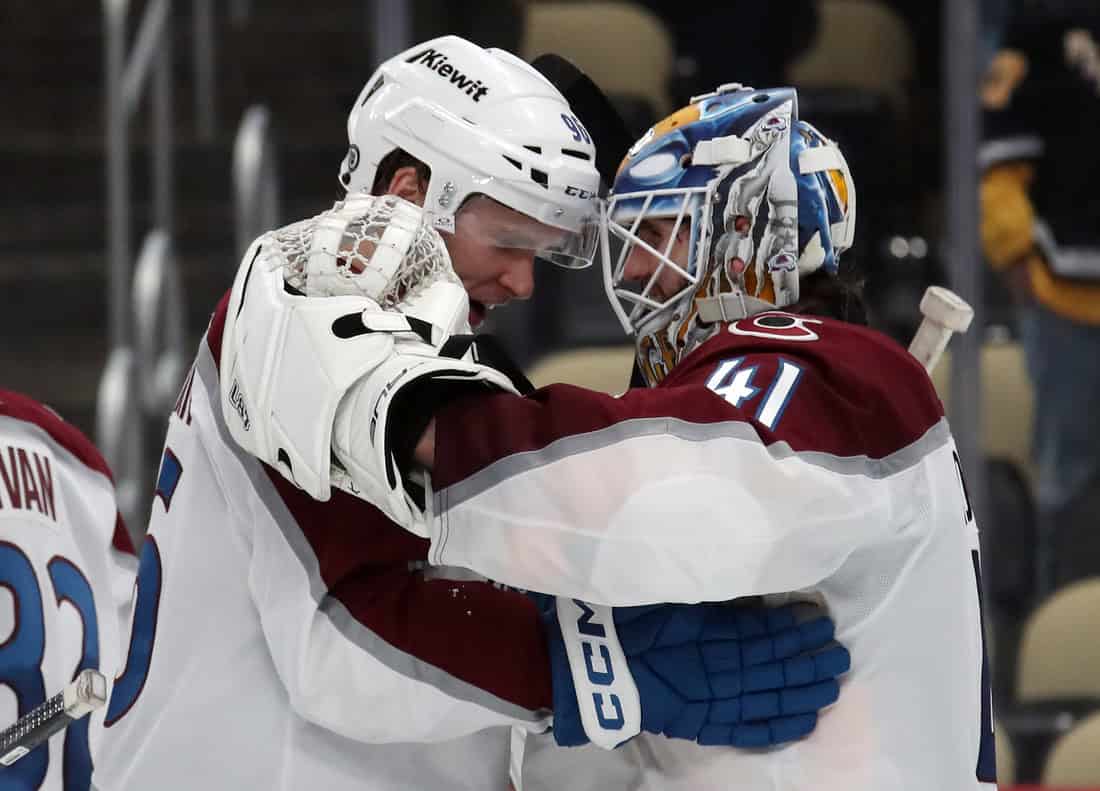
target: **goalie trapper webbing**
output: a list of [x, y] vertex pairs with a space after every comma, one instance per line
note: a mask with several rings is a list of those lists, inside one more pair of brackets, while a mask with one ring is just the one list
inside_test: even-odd
[[282, 265], [287, 285], [307, 296], [366, 296], [386, 309], [392, 309], [432, 283], [445, 279], [458, 283], [445, 247], [418, 207], [392, 195], [377, 196], [355, 195], [335, 204], [332, 209], [309, 219], [269, 232], [265, 255], [271, 265]]

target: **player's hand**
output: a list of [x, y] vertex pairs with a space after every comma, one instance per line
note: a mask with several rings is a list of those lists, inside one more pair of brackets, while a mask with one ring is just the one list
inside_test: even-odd
[[420, 208], [392, 196], [355, 195], [317, 216], [262, 235], [246, 252], [233, 286], [222, 335], [220, 399], [230, 433], [241, 448], [267, 463], [316, 500], [328, 500], [334, 486], [369, 501], [406, 528], [424, 536], [423, 503], [415, 486], [406, 487], [405, 464], [437, 404], [463, 391], [516, 390], [508, 377], [481, 362], [471, 345], [468, 297], [452, 267], [444, 241], [425, 219]]
[[558, 745], [578, 745], [590, 741], [610, 749], [642, 731], [713, 745], [747, 748], [764, 747], [803, 738], [815, 728], [819, 711], [838, 700], [838, 677], [848, 671], [851, 660], [847, 649], [833, 642], [834, 624], [820, 609], [806, 603], [775, 608], [724, 604], [662, 605], [614, 609], [536, 594], [549, 639], [554, 687], [554, 735]]

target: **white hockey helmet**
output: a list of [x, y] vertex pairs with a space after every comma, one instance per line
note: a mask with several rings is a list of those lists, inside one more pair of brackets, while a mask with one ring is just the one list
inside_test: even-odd
[[594, 258], [598, 236], [598, 211], [596, 199], [600, 181], [592, 139], [560, 92], [527, 62], [504, 50], [483, 48], [454, 35], [421, 43], [383, 63], [371, 77], [357, 99], [348, 119], [349, 150], [341, 166], [340, 180], [347, 192], [370, 191], [381, 159], [398, 147], [431, 167], [424, 208], [434, 228], [447, 233], [456, 232], [456, 214], [470, 195], [485, 195], [555, 230], [541, 240], [536, 255], [573, 269], [589, 265]]

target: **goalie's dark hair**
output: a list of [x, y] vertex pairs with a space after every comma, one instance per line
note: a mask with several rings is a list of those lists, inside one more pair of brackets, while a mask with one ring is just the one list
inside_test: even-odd
[[386, 192], [395, 173], [403, 167], [414, 167], [422, 186], [425, 190], [431, 175], [431, 167], [400, 148], [395, 148], [383, 157], [379, 163], [371, 188], [371, 195], [381, 195]]
[[864, 282], [858, 272], [842, 263], [838, 274], [834, 276], [820, 270], [800, 280], [800, 298], [794, 305], [784, 309], [791, 313], [824, 316], [859, 325], [869, 325], [869, 320], [864, 295]]

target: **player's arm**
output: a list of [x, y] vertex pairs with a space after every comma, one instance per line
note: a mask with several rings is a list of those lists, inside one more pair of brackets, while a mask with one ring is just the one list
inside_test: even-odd
[[[435, 741], [506, 723], [540, 731], [552, 721], [557, 739], [591, 738], [576, 708], [594, 700], [576, 690], [564, 651], [549, 651], [545, 643], [557, 633], [557, 620], [539, 622], [525, 597], [482, 583], [456, 584], [426, 577], [409, 564], [423, 565], [428, 545], [384, 520], [369, 501], [328, 487], [332, 453], [354, 471], [358, 459], [341, 455], [340, 414], [362, 416], [366, 436], [387, 437], [388, 423], [360, 380], [376, 376], [384, 383], [429, 381], [504, 381], [497, 372], [443, 357], [428, 341], [408, 340], [407, 316], [372, 311], [368, 300], [303, 297], [283, 288], [281, 273], [246, 262], [220, 315], [219, 350], [221, 381], [214, 394], [236, 443], [271, 465], [265, 474], [285, 504], [294, 502], [303, 515], [280, 526], [309, 536], [291, 566], [305, 564], [304, 570], [288, 568], [285, 545], [274, 530], [262, 533], [275, 542], [269, 551], [254, 546], [249, 578], [271, 652], [295, 709], [309, 720], [363, 741]], [[835, 676], [847, 667], [844, 649], [834, 649], [821, 659], [795, 655], [822, 648], [832, 631], [765, 619], [765, 628], [743, 633], [733, 628], [734, 616], [723, 611], [697, 621], [697, 630], [654, 642], [650, 622], [624, 622], [618, 629], [624, 647], [622, 679], [632, 677], [639, 691], [637, 728], [721, 744], [769, 744], [798, 737], [812, 727], [816, 710], [835, 699]], [[711, 684], [712, 675], [730, 676], [727, 668], [686, 665], [674, 676], [707, 699], [685, 696], [639, 665], [651, 651], [699, 658], [701, 644], [732, 645], [745, 637], [762, 646], [775, 638], [778, 647], [761, 654], [773, 667], [757, 667], [745, 694], [798, 688], [792, 705], [772, 693], [760, 709], [747, 700], [748, 728], [730, 714], [743, 689]], [[408, 507], [411, 499], [403, 492], [376, 502]], [[711, 710], [721, 722], [689, 713]], [[639, 639], [630, 640], [631, 629], [645, 629]], [[405, 550], [388, 557], [389, 544]], [[711, 708], [719, 695], [728, 705]], [[350, 318], [357, 332], [343, 332]]]
[[[817, 612], [796, 622], [793, 610], [711, 605], [614, 610], [543, 599], [540, 612], [531, 597], [484, 581], [447, 579], [447, 570], [424, 569], [427, 545], [354, 498], [339, 492], [329, 503], [316, 502], [272, 472], [267, 477], [300, 528], [291, 540], [306, 543], [317, 564], [317, 577], [288, 569], [275, 531], [257, 533], [248, 575], [270, 651], [294, 709], [308, 721], [365, 742], [430, 742], [463, 736], [488, 727], [510, 725], [538, 733], [551, 726], [559, 744], [597, 743], [610, 748], [643, 730], [707, 744], [759, 747], [800, 738], [814, 728], [817, 711], [837, 700], [836, 676], [848, 670], [848, 653], [831, 645], [832, 623]], [[592, 689], [584, 649], [596, 650], [599, 687]], [[291, 538], [292, 525], [284, 524], [281, 534]]]
[[985, 137], [979, 151], [981, 174], [980, 197], [982, 214], [981, 233], [983, 253], [995, 269], [1008, 269], [1037, 255], [1035, 239], [1035, 212], [1030, 195], [1036, 161], [1042, 156], [1045, 143], [1037, 122], [1043, 117], [1041, 87], [1034, 79], [1033, 68], [1027, 53], [1021, 49], [1006, 47], [996, 53], [985, 73], [980, 93]]
[[[778, 435], [753, 416], [760, 403], [740, 409], [703, 384], [630, 391], [619, 399], [569, 386], [550, 386], [527, 398], [503, 394], [467, 399], [437, 412], [429, 521], [432, 562], [467, 567], [511, 584], [613, 605], [674, 601], [724, 600], [746, 595], [796, 590], [816, 583], [837, 569], [854, 550], [903, 524], [915, 503], [898, 495], [920, 491], [913, 468], [926, 453], [950, 442], [946, 426], [930, 407], [909, 442], [900, 442], [895, 452], [869, 456], [857, 447], [875, 428], [872, 414], [892, 411], [885, 403], [846, 407], [821, 383], [806, 375], [784, 408]], [[760, 382], [779, 375], [777, 355], [763, 355], [744, 364], [756, 367]]]
[[[226, 430], [221, 432], [221, 452], [203, 452], [215, 460], [227, 459], [216, 484], [227, 507], [255, 538], [249, 543], [248, 580], [268, 648], [292, 706], [305, 720], [363, 742], [430, 742], [458, 738], [492, 726], [511, 725], [540, 732], [549, 725], [552, 694], [545, 632], [532, 602], [522, 594], [489, 584], [459, 569], [465, 580], [452, 581], [443, 570], [426, 569], [426, 542], [401, 529], [364, 500], [336, 490], [323, 502], [289, 481], [286, 468], [278, 471], [241, 450]], [[217, 370], [225, 352], [224, 329], [234, 307], [228, 294], [218, 307], [207, 335], [210, 356], [199, 360], [192, 389], [197, 403], [207, 399], [219, 420], [240, 419], [222, 399]], [[250, 412], [250, 431], [259, 432], [262, 412]]]
[[492, 726], [511, 725], [538, 732], [550, 726], [552, 697], [546, 638], [535, 608], [526, 596], [476, 579], [448, 580], [446, 570], [425, 569], [425, 542], [406, 533], [362, 501], [340, 492], [325, 504], [313, 500], [271, 471], [268, 480], [294, 517], [295, 526], [315, 562], [314, 592], [300, 586], [293, 601], [288, 589], [275, 587], [281, 572], [260, 556], [253, 556], [253, 575], [271, 583], [252, 585], [269, 644], [295, 710], [309, 720], [350, 737], [369, 742], [430, 742], [461, 737]]

